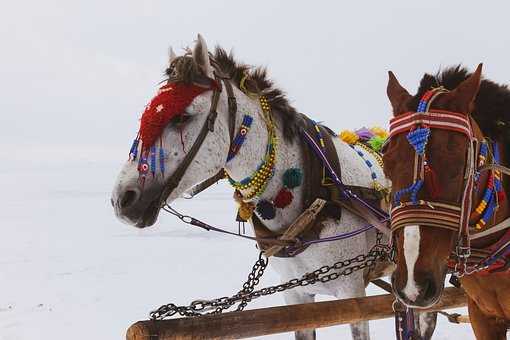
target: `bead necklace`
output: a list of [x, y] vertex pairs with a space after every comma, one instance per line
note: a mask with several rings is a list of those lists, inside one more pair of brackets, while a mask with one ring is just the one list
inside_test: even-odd
[[247, 177], [240, 181], [236, 181], [230, 177], [228, 173], [225, 171], [226, 176], [233, 187], [237, 190], [241, 191], [246, 190], [250, 190], [249, 194], [243, 195], [245, 200], [249, 200], [262, 194], [267, 186], [268, 183], [274, 173], [274, 167], [276, 159], [277, 143], [277, 138], [275, 130], [275, 126], [272, 120], [270, 107], [266, 98], [262, 96], [259, 100], [262, 110], [264, 118], [268, 131], [268, 142], [264, 159], [255, 172], [251, 176]]
[[362, 143], [358, 142], [354, 144], [348, 144], [363, 160], [367, 166], [371, 173], [371, 177], [374, 189], [378, 191], [384, 191], [384, 185], [380, 184], [372, 162], [366, 158], [364, 153], [360, 150], [355, 148], [355, 146], [361, 148], [365, 151], [373, 156], [381, 167], [382, 169], [382, 161], [381, 156], [374, 151], [369, 147]]

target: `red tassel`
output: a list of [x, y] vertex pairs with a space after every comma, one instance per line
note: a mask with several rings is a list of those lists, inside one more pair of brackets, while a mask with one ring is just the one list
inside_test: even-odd
[[425, 185], [430, 196], [434, 199], [438, 198], [441, 192], [441, 190], [437, 176], [434, 170], [427, 164], [424, 169], [425, 181]]
[[506, 198], [506, 194], [505, 191], [500, 191], [498, 192], [497, 193], [498, 201], [499, 203], [503, 202]]

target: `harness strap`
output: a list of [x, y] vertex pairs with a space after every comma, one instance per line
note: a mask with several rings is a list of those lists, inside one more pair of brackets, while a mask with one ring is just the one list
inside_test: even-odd
[[510, 217], [502, 221], [496, 225], [489, 228], [481, 232], [479, 232], [473, 235], [470, 235], [470, 239], [473, 240], [479, 239], [501, 231], [510, 228]]

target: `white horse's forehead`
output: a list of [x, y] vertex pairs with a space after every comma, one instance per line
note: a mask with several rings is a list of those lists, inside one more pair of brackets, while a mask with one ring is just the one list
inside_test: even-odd
[[191, 113], [202, 112], [206, 112], [209, 110], [211, 103], [211, 93], [212, 92], [208, 91], [203, 93], [196, 97], [186, 109], [186, 112]]

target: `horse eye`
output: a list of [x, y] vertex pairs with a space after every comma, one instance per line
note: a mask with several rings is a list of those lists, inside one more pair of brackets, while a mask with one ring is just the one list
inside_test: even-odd
[[187, 114], [183, 114], [178, 116], [177, 116], [172, 119], [171, 122], [172, 125], [179, 127], [186, 123], [187, 122], [191, 119], [191, 116]]

